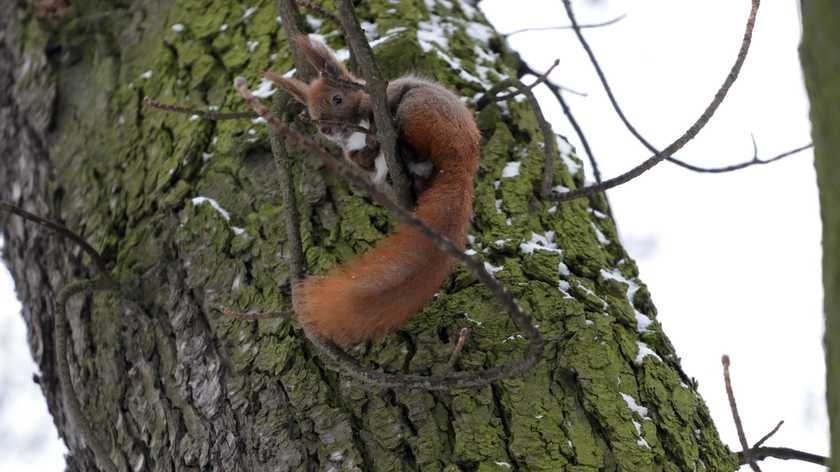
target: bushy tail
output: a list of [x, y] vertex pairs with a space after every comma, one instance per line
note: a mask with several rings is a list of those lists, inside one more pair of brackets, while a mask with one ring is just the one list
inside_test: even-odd
[[[355, 344], [390, 333], [398, 329], [423, 307], [439, 288], [451, 269], [453, 260], [438, 250], [430, 240], [411, 226], [402, 225], [396, 232], [382, 240], [372, 249], [335, 268], [326, 275], [308, 277], [294, 288], [294, 308], [304, 329], [309, 333], [345, 346]], [[471, 172], [443, 172], [435, 176], [431, 186], [420, 195], [415, 214], [428, 225], [463, 248], [472, 212], [473, 177]]]

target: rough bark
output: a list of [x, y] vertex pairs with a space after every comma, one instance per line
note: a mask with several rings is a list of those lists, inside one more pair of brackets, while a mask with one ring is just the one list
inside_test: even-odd
[[[530, 373], [482, 389], [440, 393], [368, 390], [315, 357], [294, 321], [232, 321], [211, 308], [217, 304], [264, 311], [289, 311], [288, 248], [282, 202], [265, 126], [244, 121], [216, 123], [142, 108], [144, 94], [166, 102], [243, 109], [231, 86], [235, 75], [255, 80], [265, 68], [285, 72], [292, 62], [271, 1], [237, 4], [221, 0], [166, 2], [73, 2], [64, 19], [53, 24], [35, 18], [23, 3], [0, 0], [0, 126], [3, 163], [0, 197], [64, 221], [114, 261], [116, 277], [142, 292], [142, 306], [131, 310], [108, 295], [79, 297], [70, 304], [72, 378], [85, 412], [120, 470], [505, 470], [735, 470], [736, 458], [720, 441], [706, 409], [656, 320], [654, 307], [632, 261], [621, 246], [603, 199], [581, 200], [557, 206], [538, 198], [544, 156], [538, 124], [527, 102], [515, 100], [485, 108], [477, 116], [483, 136], [472, 245], [533, 316], [547, 340], [545, 359]], [[469, 98], [516, 70], [516, 60], [468, 1], [369, 1], [359, 6], [359, 19], [377, 23], [373, 36], [389, 36], [374, 49], [388, 77], [411, 71], [436, 77]], [[485, 288], [461, 268], [452, 275], [437, 298], [401, 332], [352, 351], [366, 363], [391, 372], [430, 373], [444, 369], [461, 326], [472, 328], [458, 368], [476, 369], [514, 360], [524, 344]], [[96, 470], [95, 459], [66, 415], [57, 384], [52, 338], [55, 293], [70, 280], [90, 273], [77, 249], [13, 217], [4, 227], [7, 261], [16, 282], [48, 406], [70, 451], [68, 470]], [[391, 228], [385, 212], [299, 154], [293, 165], [307, 267], [316, 274], [370, 246]], [[573, 189], [584, 181], [579, 162], [565, 145], [553, 182]], [[334, 26], [325, 21], [319, 29], [334, 47], [342, 47]], [[229, 216], [195, 199], [214, 198]], [[545, 238], [547, 249], [534, 249], [535, 234]], [[442, 31], [447, 39], [433, 39], [431, 31]]]
[[840, 5], [829, 0], [809, 0], [801, 2], [803, 33], [800, 55], [811, 106], [810, 112], [823, 230], [822, 236], [823, 252], [823, 280], [824, 294], [827, 403], [830, 422], [832, 457], [830, 461], [832, 470], [840, 470], [840, 414], [840, 162], [837, 157], [840, 149], [840, 55], [836, 54], [840, 47]]

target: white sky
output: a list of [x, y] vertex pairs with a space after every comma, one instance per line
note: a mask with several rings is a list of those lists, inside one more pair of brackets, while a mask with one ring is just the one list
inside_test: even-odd
[[[719, 361], [725, 352], [733, 358], [733, 380], [748, 438], [754, 442], [783, 418], [786, 423], [768, 445], [787, 446], [827, 455], [828, 437], [824, 399], [819, 212], [811, 152], [807, 152], [786, 161], [723, 175], [698, 175], [664, 163], [647, 174], [609, 194], [623, 242], [639, 264], [642, 278], [649, 286], [662, 323], [690, 376], [696, 377], [721, 434], [733, 450], [740, 450], [724, 392]], [[651, 0], [632, 2], [611, 1], [575, 2], [580, 22], [602, 21], [624, 13], [629, 16], [613, 27], [585, 31], [629, 119], [653, 143], [663, 148], [697, 118], [721, 83], [736, 55], [750, 1], [746, 0]], [[717, 166], [740, 162], [752, 156], [751, 133], [756, 137], [761, 158], [810, 142], [808, 111], [797, 54], [800, 32], [796, 0], [763, 1], [750, 53], [739, 80], [713, 120], [678, 157], [698, 165]], [[25, 332], [7, 271], [0, 271], [0, 437], [0, 470], [63, 471], [62, 446], [57, 439], [39, 389], [30, 381], [36, 367], [29, 358]], [[561, 61], [551, 78], [589, 96], [566, 95], [596, 154], [604, 177], [617, 175], [649, 156], [616, 119], [572, 31], [520, 34], [510, 38], [511, 43], [535, 69], [544, 70], [558, 57]], [[500, 31], [567, 23], [560, 0], [517, 0], [484, 0], [482, 7]], [[538, 95], [555, 130], [578, 142], [552, 97], [542, 89]], [[761, 464], [765, 472], [822, 470], [810, 464], [767, 460]]]
[[[748, 440], [755, 442], [783, 418], [786, 423], [768, 445], [787, 446], [827, 455], [828, 445], [822, 341], [821, 226], [811, 151], [778, 163], [721, 175], [699, 175], [665, 162], [633, 182], [608, 192], [623, 242], [640, 266], [642, 280], [648, 284], [665, 331], [675, 346], [687, 373], [699, 380], [700, 388], [723, 438], [733, 450], [740, 450], [723, 386], [719, 356], [727, 352], [732, 358], [733, 382]], [[610, 27], [585, 32], [628, 118], [644, 136], [661, 148], [676, 138], [699, 116], [723, 80], [737, 53], [749, 8], [749, 0], [655, 0], [629, 1], [574, 2], [580, 23], [604, 21], [626, 12], [627, 18]], [[798, 4], [793, 0], [762, 1], [752, 47], [740, 77], [711, 123], [677, 157], [696, 164], [715, 167], [744, 161], [752, 157], [751, 132], [756, 136], [760, 157], [767, 157], [810, 142], [808, 108], [797, 52], [800, 35]], [[586, 97], [566, 96], [589, 140], [605, 178], [618, 175], [650, 156], [619, 123], [572, 31], [521, 33], [510, 38], [511, 45], [537, 70], [545, 70], [557, 57], [562, 61], [550, 78], [561, 84], [590, 94]], [[525, 27], [568, 24], [561, 0], [531, 0], [510, 8], [510, 0], [484, 0], [482, 7], [501, 33]], [[555, 130], [578, 142], [552, 95], [543, 90], [539, 97]], [[817, 466], [798, 462], [767, 460], [760, 465], [765, 472], [823, 470]]]

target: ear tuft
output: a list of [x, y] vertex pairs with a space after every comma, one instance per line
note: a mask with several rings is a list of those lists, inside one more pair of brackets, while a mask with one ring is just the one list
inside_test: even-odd
[[263, 76], [272, 82], [277, 86], [287, 91], [299, 102], [305, 105], [307, 105], [309, 94], [309, 87], [306, 83], [294, 78], [286, 78], [270, 71], [266, 71]]
[[347, 80], [353, 80], [353, 78], [341, 62], [337, 59], [332, 51], [321, 41], [302, 34], [296, 36], [291, 39], [295, 46], [301, 50], [307, 59], [319, 73]]

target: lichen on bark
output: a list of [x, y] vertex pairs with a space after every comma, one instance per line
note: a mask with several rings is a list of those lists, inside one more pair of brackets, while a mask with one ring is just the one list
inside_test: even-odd
[[[572, 470], [735, 470], [735, 458], [720, 441], [703, 402], [681, 369], [633, 261], [620, 245], [603, 196], [556, 205], [538, 198], [544, 153], [539, 127], [528, 102], [512, 99], [477, 111], [482, 147], [470, 248], [533, 316], [547, 341], [545, 359], [528, 374], [480, 389], [441, 393], [371, 390], [330, 367], [311, 350], [295, 322], [282, 319], [247, 323], [222, 316], [214, 306], [290, 313], [285, 222], [265, 125], [247, 121], [212, 122], [143, 108], [142, 96], [199, 107], [244, 108], [231, 86], [236, 75], [257, 83], [263, 69], [286, 72], [293, 64], [273, 3], [259, 0], [240, 5], [218, 0], [112, 5], [101, 2], [74, 3], [66, 22], [51, 26], [21, 12], [21, 55], [47, 63], [36, 74], [47, 74], [58, 92], [44, 164], [52, 170], [49, 178], [20, 198], [49, 192], [52, 209], [112, 259], [120, 280], [140, 283], [144, 310], [128, 310], [106, 295], [73, 303], [71, 307], [74, 383], [89, 419], [106, 438], [116, 465], [144, 470]], [[414, 72], [434, 77], [456, 90], [471, 106], [491, 83], [514, 73], [516, 57], [468, 1], [377, 1], [360, 4], [359, 14], [372, 38], [383, 38], [374, 49], [388, 77]], [[398, 333], [350, 351], [364, 363], [393, 372], [437, 373], [444, 369], [461, 327], [471, 328], [458, 368], [480, 369], [519, 359], [526, 344], [486, 289], [468, 272], [458, 267], [429, 305]], [[307, 156], [292, 153], [294, 182], [302, 219], [301, 231], [308, 271], [317, 274], [367, 249], [394, 227], [386, 212]], [[59, 391], [49, 381], [44, 388], [77, 470], [90, 470], [94, 463], [55, 399]], [[556, 164], [555, 185], [571, 188], [584, 184], [580, 161], [561, 137], [564, 154]], [[338, 50], [344, 47], [334, 24], [309, 15], [307, 24]], [[57, 282], [84, 271], [75, 260], [52, 268]], [[50, 310], [26, 312], [30, 326], [49, 326]], [[28, 290], [24, 267], [18, 262], [11, 265], [21, 290]], [[7, 231], [10, 248], [22, 244], [22, 234]], [[36, 358], [46, 373], [52, 360], [49, 354]], [[20, 87], [43, 76], [22, 76], [15, 81]], [[38, 330], [35, 343], [51, 333]]]

